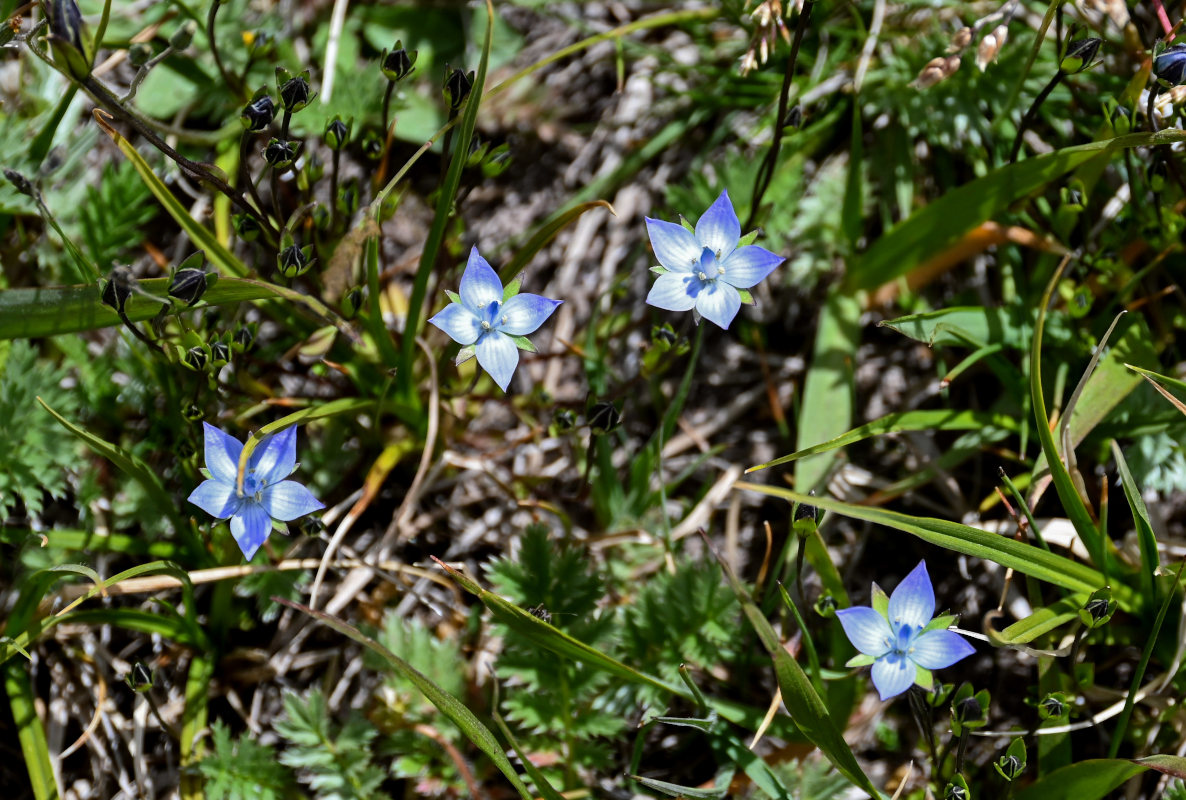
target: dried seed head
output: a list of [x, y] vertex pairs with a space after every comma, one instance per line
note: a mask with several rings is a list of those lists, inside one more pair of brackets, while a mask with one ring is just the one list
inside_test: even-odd
[[985, 36], [980, 42], [978, 46], [976, 62], [979, 69], [983, 72], [989, 64], [994, 62], [998, 56], [1007, 39], [1008, 29], [1007, 24], [1002, 24]]
[[965, 26], [958, 31], [953, 37], [947, 49], [947, 53], [960, 53], [971, 41], [974, 33], [972, 28]]
[[914, 81], [914, 86], [920, 90], [928, 89], [948, 78], [960, 68], [961, 60], [957, 54], [944, 57], [936, 57], [926, 64]]

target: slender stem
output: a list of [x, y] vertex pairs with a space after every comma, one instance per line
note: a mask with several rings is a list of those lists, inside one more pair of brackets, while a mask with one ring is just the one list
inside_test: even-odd
[[251, 136], [249, 132], [244, 131], [241, 138], [239, 166], [240, 181], [246, 185], [252, 199], [258, 208], [258, 213], [253, 215], [263, 219], [266, 226], [266, 215], [263, 202], [259, 195], [254, 179], [251, 175], [248, 165], [248, 159], [250, 152], [249, 144]]
[[331, 236], [336, 232], [338, 220], [339, 165], [340, 165], [340, 150], [334, 149], [332, 157], [330, 197], [330, 211], [331, 215], [329, 231]]
[[663, 536], [666, 550], [671, 553], [671, 525], [667, 510], [666, 486], [663, 471], [663, 458], [662, 453], [665, 442], [671, 438], [677, 420], [686, 400], [701, 348], [705, 327], [703, 323], [698, 325], [691, 353], [680, 385], [660, 424], [654, 444], [659, 486], [661, 516], [663, 523]]
[[[390, 103], [394, 91], [395, 85], [395, 81], [389, 81], [384, 96], [382, 112], [383, 133], [385, 140], [388, 134]], [[384, 152], [384, 157], [387, 155]]]
[[221, 57], [217, 44], [215, 33], [215, 19], [222, 0], [210, 0], [211, 4], [206, 23], [206, 30], [209, 46], [218, 70], [227, 86], [236, 94], [245, 97], [244, 82], [228, 71]]
[[1010, 154], [1009, 163], [1016, 162], [1022, 143], [1023, 135], [1032, 123], [1040, 106], [1066, 75], [1060, 68], [1037, 96], [1023, 117], [1016, 134]]
[[784, 126], [788, 109], [790, 90], [800, 47], [814, 4], [813, 0], [805, 2], [798, 18], [790, 53], [787, 59], [770, 148], [758, 172], [751, 201], [749, 214], [745, 227], [748, 231], [754, 226], [762, 200], [772, 180], [780, 153]]

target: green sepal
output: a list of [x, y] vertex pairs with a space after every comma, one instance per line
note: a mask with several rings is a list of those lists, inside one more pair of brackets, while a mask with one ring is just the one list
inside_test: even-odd
[[741, 237], [738, 243], [738, 247], [752, 245], [758, 236], [760, 231], [757, 228]]
[[451, 302], [459, 305], [463, 305], [460, 297], [457, 293], [447, 289], [446, 288], [445, 292]]
[[921, 633], [936, 630], [946, 630], [956, 623], [959, 619], [958, 615], [943, 615], [933, 619], [922, 629]]
[[679, 218], [680, 225], [686, 230], [691, 233], [695, 234], [695, 229], [693, 225], [682, 215], [680, 215]]
[[510, 337], [515, 344], [517, 348], [526, 352], [533, 353], [538, 352], [537, 347], [524, 336], [512, 336]]
[[668, 273], [669, 271], [668, 269], [662, 266], [657, 266], [650, 267], [650, 271], [651, 271], [658, 275], [662, 275]]
[[521, 285], [521, 277], [517, 277], [505, 286], [503, 297], [503, 302], [505, 302], [519, 293]]
[[888, 614], [889, 596], [876, 583], [872, 583], [872, 588], [871, 607], [882, 616], [888, 620], [889, 616]]
[[857, 654], [846, 662], [845, 666], [848, 668], [854, 668], [868, 666], [872, 664], [876, 661], [876, 657], [865, 654]]
[[469, 345], [461, 348], [458, 353], [455, 359], [455, 365], [458, 366], [475, 357], [476, 353], [473, 345]]
[[929, 692], [934, 690], [934, 683], [932, 671], [916, 664], [916, 674], [914, 684]]
[[751, 292], [749, 290], [738, 288], [737, 290], [742, 303], [751, 306], [756, 304]]

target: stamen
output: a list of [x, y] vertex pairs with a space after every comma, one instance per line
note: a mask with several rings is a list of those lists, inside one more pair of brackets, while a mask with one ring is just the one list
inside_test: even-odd
[[708, 280], [708, 277], [706, 273], [702, 271], [701, 270], [698, 274], [699, 279], [703, 281]]
[[492, 329], [491, 324], [487, 321], [481, 321], [481, 327], [484, 331], [488, 331]]
[[724, 275], [726, 271], [726, 269], [722, 266], [718, 266], [717, 271], [719, 275]]

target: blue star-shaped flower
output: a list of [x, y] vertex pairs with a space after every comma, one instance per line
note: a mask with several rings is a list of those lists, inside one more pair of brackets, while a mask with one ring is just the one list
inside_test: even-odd
[[697, 222], [694, 234], [678, 224], [646, 218], [649, 238], [662, 269], [646, 300], [648, 304], [671, 311], [685, 311], [694, 308], [702, 316], [726, 330], [738, 312], [743, 299], [741, 290], [748, 290], [769, 275], [784, 259], [762, 247], [751, 245], [738, 246], [741, 238], [740, 223], [727, 193], [723, 192]]
[[872, 664], [871, 677], [883, 701], [902, 693], [915, 683], [927, 688], [931, 685], [930, 670], [946, 667], [974, 653], [972, 645], [956, 632], [947, 629], [954, 621], [954, 617], [942, 617], [932, 620], [935, 609], [935, 597], [925, 563], [921, 561], [896, 588], [886, 602], [885, 594], [874, 585], [874, 607], [859, 606], [838, 611], [837, 615], [848, 638], [861, 654], [850, 661], [849, 666]]
[[302, 484], [284, 479], [296, 470], [296, 427], [291, 427], [262, 440], [249, 456], [241, 489], [238, 484], [238, 466], [243, 444], [212, 425], [203, 422], [205, 437], [205, 473], [208, 477], [187, 499], [217, 519], [230, 519], [230, 530], [246, 559], [250, 560], [269, 535], [273, 520], [287, 522], [325, 507]]
[[428, 321], [446, 333], [457, 343], [465, 346], [457, 358], [459, 364], [476, 354], [479, 364], [505, 392], [518, 364], [520, 348], [534, 353], [534, 348], [524, 337], [538, 329], [562, 302], [537, 295], [513, 293], [508, 297], [496, 272], [474, 247], [471, 252], [460, 283], [459, 295], [448, 293], [452, 302]]

